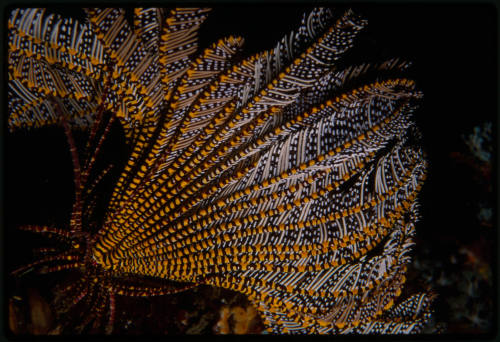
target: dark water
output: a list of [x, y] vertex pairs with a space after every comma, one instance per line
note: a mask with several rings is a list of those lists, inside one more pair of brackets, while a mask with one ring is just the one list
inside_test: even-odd
[[[472, 133], [472, 128], [488, 120], [493, 123], [493, 143], [496, 148], [497, 114], [497, 26], [496, 8], [489, 6], [453, 5], [447, 6], [435, 5], [415, 6], [371, 5], [352, 8], [369, 20], [368, 28], [360, 35], [357, 45], [344, 57], [350, 62], [378, 61], [398, 56], [414, 62], [410, 74], [425, 95], [415, 118], [424, 136], [423, 145], [430, 163], [427, 180], [420, 196], [422, 219], [417, 228], [418, 240], [416, 257], [446, 261], [460, 249], [479, 245], [484, 263], [488, 263], [494, 272], [491, 286], [481, 290], [475, 301], [496, 303], [496, 245], [497, 237], [496, 214], [492, 218], [493, 226], [488, 229], [479, 227], [476, 213], [478, 200], [491, 201], [496, 212], [496, 156], [492, 161], [492, 193], [485, 192], [475, 177], [474, 168], [458, 163], [452, 152], [468, 153], [461, 135]], [[15, 232], [14, 226], [31, 223], [64, 226], [69, 221], [73, 192], [71, 160], [63, 131], [59, 128], [45, 128], [37, 131], [8, 134], [4, 131], [4, 219], [7, 234], [4, 249], [8, 268], [30, 260], [29, 250], [39, 242], [32, 235]], [[227, 6], [214, 9], [200, 32], [200, 47], [204, 48], [217, 39], [231, 35], [240, 35], [245, 38], [244, 55], [272, 48], [277, 41], [296, 26], [306, 8], [302, 6]], [[440, 321], [450, 322], [449, 333], [480, 333], [491, 332], [495, 325], [476, 327], [465, 319], [452, 318], [452, 310], [443, 293], [437, 303], [436, 316]], [[110, 149], [109, 156], [118, 165], [124, 161], [123, 153], [112, 153], [126, 149], [121, 141], [116, 141]], [[450, 279], [459, 279], [464, 266], [459, 264], [447, 273]], [[483, 315], [489, 320], [496, 320], [496, 310], [492, 303]], [[69, 10], [57, 8], [56, 12], [82, 15], [76, 7]], [[121, 133], [116, 132], [117, 140]]]

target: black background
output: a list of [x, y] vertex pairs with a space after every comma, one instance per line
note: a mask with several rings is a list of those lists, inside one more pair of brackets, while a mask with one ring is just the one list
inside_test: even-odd
[[[379, 61], [393, 57], [402, 57], [414, 63], [408, 74], [425, 94], [415, 118], [424, 136], [423, 144], [429, 160], [428, 177], [420, 197], [422, 205], [422, 219], [417, 228], [419, 241], [428, 244], [438, 258], [445, 256], [453, 246], [447, 246], [443, 237], [453, 235], [466, 242], [474, 225], [475, 215], [470, 209], [470, 200], [477, 197], [478, 189], [471, 180], [471, 174], [457, 171], [449, 153], [465, 150], [461, 135], [471, 133], [473, 127], [485, 121], [493, 121], [493, 143], [497, 142], [497, 43], [497, 8], [492, 5], [352, 5], [352, 10], [368, 19], [368, 27], [362, 32], [355, 46], [345, 57], [351, 62]], [[33, 244], [27, 235], [14, 233], [14, 227], [23, 224], [54, 224], [60, 226], [68, 224], [73, 192], [71, 160], [62, 128], [55, 127], [31, 131], [4, 132], [4, 178], [5, 221], [7, 229], [6, 244], [7, 268], [29, 260], [26, 250]], [[240, 35], [245, 38], [244, 53], [246, 55], [272, 48], [279, 39], [297, 26], [307, 7], [295, 5], [267, 5], [243, 6], [227, 5], [213, 10], [200, 32], [200, 48], [206, 47], [217, 39], [231, 35]], [[123, 150], [125, 146], [118, 136], [108, 155], [119, 164], [123, 161]], [[77, 9], [54, 8], [56, 12], [81, 15]], [[492, 265], [496, 267], [497, 255], [492, 253]], [[342, 5], [337, 8], [342, 11], [348, 7]], [[497, 229], [495, 216], [493, 230]], [[113, 150], [122, 152], [113, 154]], [[496, 183], [494, 193], [496, 198]]]

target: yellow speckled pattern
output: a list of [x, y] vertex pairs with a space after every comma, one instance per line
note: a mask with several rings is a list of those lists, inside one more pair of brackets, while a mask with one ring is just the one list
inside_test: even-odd
[[[167, 294], [203, 284], [227, 288], [247, 295], [262, 317], [269, 332], [276, 333], [419, 333], [430, 317], [431, 294], [421, 293], [400, 299], [419, 212], [416, 199], [426, 175], [426, 161], [418, 143], [420, 135], [412, 117], [421, 94], [416, 88], [415, 82], [402, 76], [409, 63], [394, 59], [375, 64], [349, 65], [349, 60], [341, 60], [367, 22], [350, 10], [340, 14], [320, 7], [305, 15], [298, 29], [281, 40], [273, 49], [242, 59], [243, 38], [227, 36], [199, 53], [196, 33], [207, 16], [209, 9], [183, 8], [171, 10], [136, 8], [132, 25], [127, 21], [125, 10], [114, 8], [86, 9], [89, 22], [81, 23], [36, 9], [14, 9], [9, 18], [9, 128], [38, 127], [63, 121], [70, 137], [69, 125], [82, 127], [100, 124], [99, 112], [108, 111], [122, 124], [132, 152], [113, 190], [102, 227], [96, 236], [86, 238], [87, 250], [74, 243], [72, 249], [29, 266], [56, 261], [60, 263], [49, 271], [77, 268], [83, 272], [86, 282], [100, 284], [99, 290], [84, 282], [75, 284], [73, 305], [95, 290], [103, 297], [92, 320], [103, 319], [106, 305], [110, 307], [108, 327], [113, 324], [114, 295], [151, 296]], [[145, 277], [187, 283], [175, 289], [160, 285], [122, 283], [120, 277], [129, 279]], [[31, 226], [27, 230], [58, 235], [70, 240], [74, 237], [62, 228]], [[80, 204], [76, 202], [70, 232], [83, 231]], [[82, 167], [82, 178], [76, 153], [72, 149], [76, 178], [85, 180], [92, 167]], [[82, 194], [89, 190], [87, 182], [74, 181]]]

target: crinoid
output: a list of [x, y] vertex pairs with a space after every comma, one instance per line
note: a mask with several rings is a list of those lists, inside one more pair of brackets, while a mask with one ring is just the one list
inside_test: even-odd
[[[421, 97], [413, 81], [399, 76], [409, 64], [394, 58], [377, 64], [348, 65], [348, 61], [337, 63], [366, 23], [350, 10], [343, 13], [320, 8], [305, 15], [298, 29], [284, 38], [272, 49], [244, 59], [239, 54], [243, 39], [230, 36], [197, 53], [197, 32], [209, 9], [183, 8], [171, 10], [135, 8], [132, 21], [125, 10], [112, 8], [85, 9], [88, 19], [84, 23], [47, 13], [42, 9], [14, 9], [9, 16], [9, 129], [62, 123], [68, 139], [74, 166], [75, 199], [68, 227], [28, 226], [26, 230], [54, 235], [67, 242], [62, 252], [51, 254], [27, 266], [49, 272], [71, 269], [79, 275], [65, 290], [67, 313], [84, 304], [93, 308], [78, 325], [83, 332], [88, 326], [112, 328], [116, 296], [158, 296], [202, 284], [230, 289], [245, 294], [261, 315], [268, 330], [275, 333], [418, 333], [429, 319], [431, 294], [420, 293], [401, 298], [418, 213], [416, 198], [425, 177], [426, 162], [418, 145], [419, 134], [412, 119], [416, 100]], [[113, 119], [122, 125], [131, 153], [115, 184], [99, 230], [89, 230], [88, 199], [97, 180], [87, 180]], [[82, 162], [70, 129], [89, 126], [88, 159]]]

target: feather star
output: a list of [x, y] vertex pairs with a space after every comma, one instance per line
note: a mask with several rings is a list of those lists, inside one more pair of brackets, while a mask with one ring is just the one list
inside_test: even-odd
[[[67, 135], [74, 167], [75, 199], [69, 227], [25, 226], [20, 229], [59, 237], [67, 246], [15, 271], [14, 275], [33, 268], [48, 272], [74, 270], [81, 277], [65, 289], [67, 312], [84, 298], [95, 297], [93, 314], [80, 323], [80, 327], [105, 325], [108, 333], [114, 325], [115, 296], [157, 296], [182, 291], [203, 283], [244, 293], [259, 312], [268, 330], [274, 333], [419, 333], [431, 317], [432, 293], [417, 293], [401, 299], [418, 215], [417, 195], [425, 178], [426, 163], [422, 149], [417, 145], [420, 135], [412, 117], [421, 94], [409, 78], [390, 76], [403, 73], [410, 63], [395, 59], [340, 68], [339, 61], [367, 22], [349, 10], [341, 14], [321, 7], [304, 16], [298, 29], [282, 39], [273, 49], [241, 59], [242, 38], [232, 36], [220, 40], [199, 54], [196, 36], [210, 9], [181, 7], [170, 11], [154, 8], [136, 8], [130, 23], [123, 8], [86, 9], [87, 20], [80, 22], [38, 9], [14, 9], [8, 20], [8, 89], [9, 129], [62, 125]], [[120, 122], [132, 152], [114, 187], [101, 228], [92, 233], [85, 225], [91, 207], [86, 200], [105, 171], [91, 183], [89, 176], [113, 121]], [[72, 128], [88, 128], [87, 158], [82, 160], [71, 134]]]

